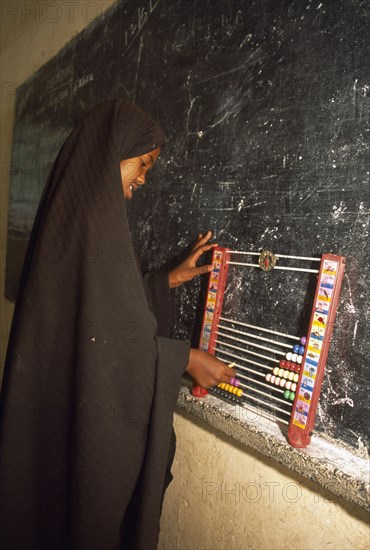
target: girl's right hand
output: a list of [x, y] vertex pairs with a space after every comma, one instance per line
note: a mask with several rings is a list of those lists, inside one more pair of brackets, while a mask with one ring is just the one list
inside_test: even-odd
[[192, 348], [190, 351], [189, 363], [186, 370], [193, 379], [196, 384], [206, 389], [212, 386], [217, 386], [220, 382], [230, 383], [230, 379], [237, 376], [235, 370], [226, 364], [207, 352]]

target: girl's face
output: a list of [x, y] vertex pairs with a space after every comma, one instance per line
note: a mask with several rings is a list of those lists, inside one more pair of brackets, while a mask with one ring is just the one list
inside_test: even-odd
[[134, 192], [141, 186], [145, 184], [145, 179], [147, 171], [155, 164], [160, 152], [160, 147], [148, 153], [128, 159], [125, 159], [120, 162], [120, 168], [124, 197], [129, 201], [132, 197]]

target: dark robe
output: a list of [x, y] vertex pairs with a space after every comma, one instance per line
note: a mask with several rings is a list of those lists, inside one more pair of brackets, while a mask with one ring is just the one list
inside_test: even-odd
[[66, 141], [54, 164], [43, 193], [30, 239], [18, 294], [5, 367], [1, 399], [0, 470], [0, 545], [3, 550], [56, 550], [63, 549], [114, 550], [120, 548], [150, 550], [156, 548], [164, 488], [169, 479], [168, 465], [173, 456], [173, 412], [182, 375], [188, 363], [189, 343], [169, 339], [167, 306], [170, 302], [167, 277], [162, 273], [146, 278], [150, 304], [136, 259], [129, 231], [119, 166], [120, 160], [148, 153], [164, 143], [166, 137], [148, 115], [125, 99], [105, 101], [88, 113]]

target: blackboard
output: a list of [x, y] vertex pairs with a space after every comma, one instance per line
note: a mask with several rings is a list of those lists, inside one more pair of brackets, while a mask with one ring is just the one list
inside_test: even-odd
[[[139, 0], [118, 2], [95, 21], [18, 89], [11, 174], [7, 269], [7, 297], [14, 300], [20, 261], [46, 175], [60, 146], [82, 113], [106, 97], [125, 96], [135, 101], [157, 120], [170, 138], [145, 190], [129, 204], [129, 218], [143, 271], [171, 264], [197, 234], [211, 228], [218, 244], [240, 250], [270, 249], [281, 254], [316, 256], [326, 252], [346, 256], [347, 266], [317, 419], [317, 430], [361, 451], [369, 445], [370, 334], [369, 249], [370, 203], [370, 12], [368, 0], [332, 0], [328, 2], [293, 0], [218, 1], [210, 0]], [[309, 300], [310, 279], [293, 276], [283, 281], [274, 273], [265, 288], [279, 287], [285, 310], [271, 310], [271, 318], [279, 328], [288, 318], [291, 330], [305, 323], [298, 309]], [[195, 280], [177, 293], [176, 336], [195, 340], [201, 306], [202, 282]], [[269, 309], [270, 293], [244, 294], [244, 302]]]

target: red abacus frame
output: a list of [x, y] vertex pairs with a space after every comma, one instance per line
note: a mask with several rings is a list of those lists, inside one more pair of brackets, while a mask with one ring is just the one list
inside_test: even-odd
[[[233, 264], [254, 267], [268, 271], [275, 269], [282, 269], [303, 271], [317, 273], [317, 283], [307, 335], [304, 354], [301, 358], [301, 366], [292, 408], [290, 416], [289, 422], [279, 419], [289, 425], [288, 432], [288, 440], [291, 445], [298, 448], [306, 447], [310, 442], [320, 395], [324, 373], [345, 267], [345, 257], [325, 254], [320, 258], [309, 258], [303, 257], [275, 255], [270, 251], [243, 253], [220, 247], [213, 249], [212, 263], [213, 267], [209, 277], [207, 292], [207, 298], [204, 311], [200, 339], [199, 348], [212, 354], [216, 353], [217, 338], [223, 304], [229, 265]], [[289, 258], [314, 261], [321, 261], [319, 270], [289, 267], [277, 265], [280, 258]], [[258, 263], [246, 263], [230, 261], [232, 254], [245, 254], [258, 256]], [[203, 397], [209, 392], [198, 386], [194, 386], [192, 392], [195, 397]], [[244, 393], [243, 399], [237, 401], [248, 407], [248, 393]], [[275, 334], [279, 333], [260, 328], [261, 330]], [[245, 324], [235, 321], [230, 321], [239, 324]], [[275, 406], [270, 405], [276, 409], [282, 410]], [[258, 336], [253, 336], [256, 338], [265, 339]], [[254, 325], [245, 325], [250, 327]]]

